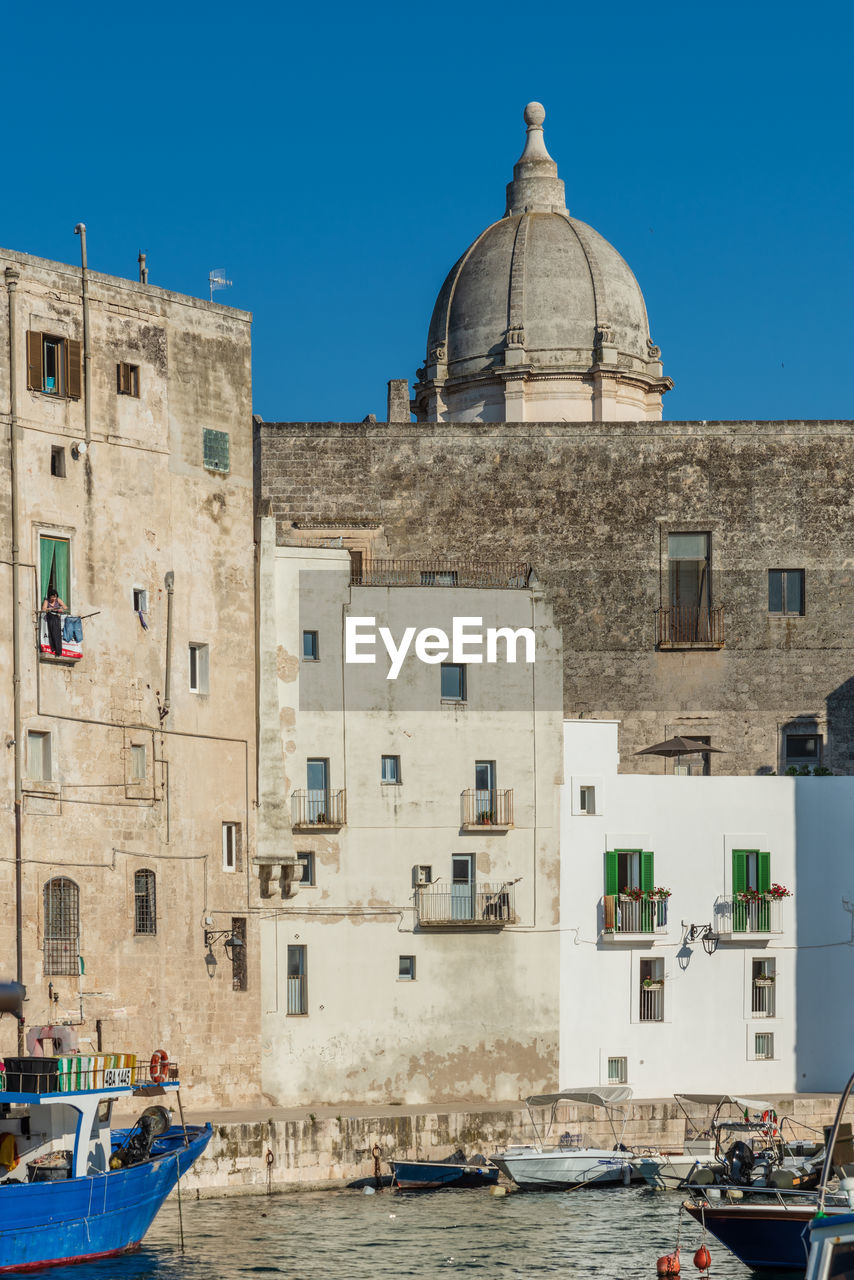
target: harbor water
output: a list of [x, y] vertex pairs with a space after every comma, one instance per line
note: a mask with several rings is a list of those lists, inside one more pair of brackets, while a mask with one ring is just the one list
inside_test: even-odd
[[[341, 1190], [183, 1202], [184, 1252], [180, 1250], [178, 1205], [174, 1197], [167, 1202], [137, 1254], [40, 1273], [52, 1280], [302, 1280], [446, 1280], [471, 1274], [510, 1280], [544, 1277], [656, 1280], [656, 1259], [675, 1248], [680, 1212], [680, 1195], [635, 1187], [568, 1192], [516, 1193], [497, 1198], [482, 1189], [415, 1192]], [[711, 1237], [707, 1241], [712, 1257], [711, 1276], [720, 1280], [749, 1280], [751, 1273]], [[699, 1225], [682, 1215], [682, 1278], [699, 1275], [691, 1261], [703, 1238]]]

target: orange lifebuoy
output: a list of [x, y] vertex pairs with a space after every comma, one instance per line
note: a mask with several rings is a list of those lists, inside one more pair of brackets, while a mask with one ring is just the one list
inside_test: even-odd
[[162, 1083], [166, 1081], [168, 1077], [169, 1061], [167, 1053], [162, 1050], [156, 1050], [153, 1054], [150, 1061], [150, 1077], [153, 1082], [158, 1083]]
[[763, 1124], [770, 1130], [772, 1137], [776, 1138], [778, 1135], [777, 1116], [775, 1110], [765, 1110], [762, 1115]]

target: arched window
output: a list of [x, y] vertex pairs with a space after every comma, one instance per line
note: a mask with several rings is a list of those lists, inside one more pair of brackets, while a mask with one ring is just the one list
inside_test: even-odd
[[53, 975], [62, 974], [76, 975], [79, 971], [79, 889], [75, 882], [65, 877], [56, 877], [44, 884], [44, 973]]
[[156, 934], [156, 881], [155, 872], [148, 870], [140, 870], [135, 873], [134, 880], [135, 908], [135, 934]]

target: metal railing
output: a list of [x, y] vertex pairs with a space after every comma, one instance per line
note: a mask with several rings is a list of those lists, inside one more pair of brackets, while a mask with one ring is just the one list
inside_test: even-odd
[[775, 1017], [775, 981], [771, 978], [753, 979], [751, 1009], [752, 1016], [759, 1017]]
[[292, 815], [292, 826], [301, 828], [312, 827], [340, 827], [346, 824], [346, 790], [302, 790], [293, 792], [291, 797]]
[[169, 1081], [177, 1081], [179, 1077], [178, 1064], [167, 1060], [153, 1061], [156, 1055], [121, 1053], [82, 1054], [74, 1053], [52, 1057], [6, 1058], [4, 1071], [0, 1072], [0, 1091], [30, 1093], [36, 1094], [120, 1087], [146, 1087]]
[[772, 934], [782, 932], [782, 906], [784, 899], [774, 898], [766, 896], [758, 900], [743, 901], [737, 896], [718, 899], [715, 905], [715, 929], [719, 934], [758, 933]]
[[614, 934], [643, 933], [665, 933], [667, 928], [668, 899], [656, 898], [646, 898], [636, 899], [622, 895], [607, 895], [603, 898], [604, 932]]
[[498, 884], [479, 883], [418, 886], [416, 890], [416, 908], [419, 926], [449, 925], [462, 926], [494, 927], [516, 922], [514, 885], [506, 883]]
[[725, 643], [723, 607], [685, 606], [671, 606], [656, 610], [656, 642], [658, 646], [680, 645], [721, 646]]
[[[37, 617], [37, 647], [41, 657], [65, 662], [78, 660], [83, 657], [82, 638], [82, 621], [77, 615], [39, 610]], [[59, 620], [59, 640], [61, 653], [55, 654], [51, 645], [47, 619], [51, 613]], [[73, 618], [72, 622], [66, 627], [66, 618]], [[69, 635], [65, 634], [68, 629]]]
[[462, 792], [462, 827], [468, 829], [472, 828], [507, 827], [513, 826], [513, 790], [488, 790], [470, 789]]
[[307, 975], [288, 975], [287, 980], [287, 1013], [291, 1015], [296, 1014], [304, 1014], [308, 1013], [307, 988]]
[[526, 563], [496, 562], [475, 559], [462, 560], [410, 559], [371, 559], [352, 566], [351, 581], [352, 585], [373, 586], [414, 586], [507, 589], [527, 589], [531, 567]]
[[648, 986], [642, 984], [640, 991], [639, 1020], [661, 1022], [664, 1018], [664, 985], [662, 981]]

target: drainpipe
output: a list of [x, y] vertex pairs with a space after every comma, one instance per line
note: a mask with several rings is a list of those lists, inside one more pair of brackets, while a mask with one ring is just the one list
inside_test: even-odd
[[[22, 728], [21, 705], [21, 629], [19, 599], [20, 577], [20, 549], [18, 495], [18, 412], [16, 318], [15, 295], [20, 272], [16, 266], [8, 265], [5, 271], [9, 313], [8, 319], [10, 399], [10, 456], [12, 588], [13, 696], [15, 862], [16, 977], [16, 981], [23, 986], [22, 839]], [[18, 1055], [24, 1056], [24, 1024], [22, 1014], [18, 1019]]]
[[74, 229], [74, 233], [80, 235], [81, 245], [83, 336], [84, 372], [84, 392], [85, 438], [87, 445], [91, 443], [91, 354], [89, 308], [87, 251], [86, 242], [86, 227], [84, 223], [78, 223]]
[[172, 642], [173, 618], [174, 571], [169, 570], [166, 574], [164, 580], [167, 592], [166, 660], [164, 691], [164, 699], [161, 714], [161, 723], [170, 711], [171, 690]]

